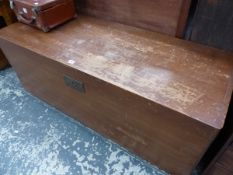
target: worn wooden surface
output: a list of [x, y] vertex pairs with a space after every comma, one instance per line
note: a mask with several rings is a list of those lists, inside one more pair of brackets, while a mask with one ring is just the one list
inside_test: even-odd
[[213, 46], [231, 51], [233, 51], [233, 1], [231, 0], [199, 0], [193, 23], [192, 28], [191, 40], [197, 42], [212, 46]]
[[191, 0], [142, 0], [96, 0], [77, 0], [78, 12], [94, 16], [100, 18], [111, 20], [139, 27], [162, 33], [168, 34], [174, 36], [182, 37], [183, 35], [187, 18]]
[[[0, 45], [21, 79], [25, 87], [35, 95], [41, 98], [99, 132], [110, 138], [146, 159], [173, 174], [189, 174], [206, 150], [224, 124], [225, 117], [232, 90], [232, 82], [233, 64], [232, 55], [210, 48], [136, 28], [80, 16], [79, 18], [51, 32], [46, 34], [22, 24], [14, 24], [0, 31]], [[86, 93], [81, 93], [65, 85], [63, 78], [65, 74], [84, 83]]]

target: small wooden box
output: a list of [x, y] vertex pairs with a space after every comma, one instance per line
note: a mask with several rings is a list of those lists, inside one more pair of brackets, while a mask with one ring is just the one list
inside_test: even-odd
[[22, 24], [14, 24], [0, 31], [0, 46], [18, 74], [25, 88], [32, 93], [102, 134], [110, 138], [131, 151], [172, 174], [179, 175], [189, 175], [223, 126], [225, 119], [233, 87], [233, 63], [232, 56], [219, 50], [199, 45], [140, 29], [83, 16], [56, 30], [46, 34]]
[[11, 6], [15, 13], [17, 17], [18, 21], [38, 28], [44, 30], [42, 31], [47, 32], [53, 28], [75, 17], [76, 16], [76, 12], [74, 2], [74, 0], [10, 0]]

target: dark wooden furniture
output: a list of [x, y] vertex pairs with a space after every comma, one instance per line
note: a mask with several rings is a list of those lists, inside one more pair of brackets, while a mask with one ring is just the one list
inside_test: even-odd
[[199, 0], [198, 3], [193, 22], [192, 29], [191, 40], [197, 42], [216, 47], [224, 49], [231, 51], [233, 51], [233, 1], [231, 0]]
[[4, 19], [4, 23], [7, 25], [9, 25], [16, 21], [16, 18], [13, 11], [10, 9], [9, 5], [9, 1], [7, 0], [1, 0], [0, 3], [0, 17]]
[[[10, 9], [8, 0], [1, 0], [0, 3], [0, 28], [5, 27], [5, 26], [10, 24], [14, 22], [15, 22], [16, 19], [12, 10]], [[4, 68], [9, 64], [2, 51], [0, 47], [0, 70]]]
[[233, 173], [233, 135], [232, 135], [228, 142], [224, 145], [223, 146], [221, 150], [214, 160], [210, 165], [206, 171], [205, 170], [205, 175], [232, 175]]
[[0, 70], [4, 68], [8, 65], [8, 62], [3, 53], [1, 49], [0, 50]]
[[233, 63], [232, 56], [219, 50], [195, 44], [145, 30], [83, 16], [49, 33], [44, 33], [23, 24], [14, 24], [0, 31], [0, 45], [27, 90], [90, 127], [108, 137], [154, 164], [172, 174], [181, 175], [189, 175], [216, 136], [223, 127], [233, 86]]
[[[226, 141], [221, 147], [218, 151], [214, 152], [215, 154], [214, 158], [212, 159], [210, 163], [204, 171], [203, 175], [232, 175], [233, 173], [233, 123], [231, 123], [231, 127], [230, 129], [231, 133], [229, 138]], [[233, 121], [233, 119], [230, 120]]]
[[232, 175], [233, 169], [233, 116], [233, 98], [231, 98], [231, 101], [228, 112], [224, 127], [221, 130], [219, 134], [212, 144], [199, 163], [196, 169], [199, 171], [199, 174], [208, 175], [228, 175], [228, 174]]
[[78, 12], [79, 12], [100, 18], [107, 19], [112, 21], [116, 21], [122, 23], [154, 31], [159, 32], [173, 36], [183, 37], [185, 27], [189, 10], [191, 0], [165, 0], [167, 1], [161, 0], [77, 0]]

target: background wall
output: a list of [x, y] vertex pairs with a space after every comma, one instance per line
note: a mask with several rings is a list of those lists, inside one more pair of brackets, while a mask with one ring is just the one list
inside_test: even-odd
[[185, 27], [191, 0], [165, 0], [167, 1], [161, 0], [76, 0], [78, 8], [79, 13], [83, 13], [100, 18], [115, 21], [126, 24], [147, 29], [153, 31], [159, 32], [173, 36], [181, 37], [183, 35]]
[[197, 5], [192, 24], [191, 25], [191, 33], [190, 40], [200, 43], [205, 44], [223, 49], [231, 51], [233, 51], [233, 0], [199, 0]]

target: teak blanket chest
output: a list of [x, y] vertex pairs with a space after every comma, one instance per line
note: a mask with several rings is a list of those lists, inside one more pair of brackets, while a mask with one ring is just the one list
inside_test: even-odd
[[102, 134], [110, 138], [152, 163], [172, 174], [183, 175], [189, 175], [224, 124], [233, 86], [233, 64], [232, 55], [210, 48], [151, 32], [145, 30], [83, 16], [47, 34], [20, 23], [14, 24], [0, 31], [0, 46], [18, 74], [25, 88], [32, 93]]

